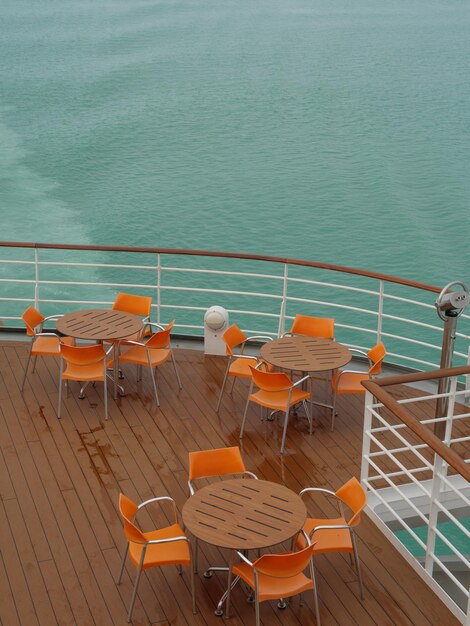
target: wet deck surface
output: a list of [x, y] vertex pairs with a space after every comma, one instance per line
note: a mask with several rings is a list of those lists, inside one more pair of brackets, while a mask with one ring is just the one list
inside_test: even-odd
[[[61, 420], [56, 419], [58, 366], [54, 359], [39, 359], [36, 373], [29, 373], [23, 396], [19, 391], [29, 346], [8, 341], [0, 343], [0, 621], [4, 626], [69, 624], [105, 626], [125, 623], [135, 572], [129, 563], [121, 585], [115, 585], [124, 541], [117, 505], [120, 491], [137, 501], [168, 493], [174, 498], [180, 511], [187, 497], [188, 451], [239, 444], [239, 429], [248, 387], [237, 381], [233, 395], [225, 394], [219, 418], [214, 409], [223, 374], [224, 359], [188, 349], [175, 351], [184, 388], [179, 392], [170, 363], [161, 366], [158, 377], [161, 407], [155, 405], [147, 371], [143, 373], [143, 383], [137, 383], [133, 366], [124, 367], [127, 397], [109, 401], [110, 420], [104, 421], [102, 384], [88, 388], [86, 400], [78, 400], [78, 384], [72, 384], [70, 397], [65, 401]], [[322, 625], [455, 625], [457, 621], [366, 516], [357, 531], [366, 591], [366, 600], [361, 602], [356, 577], [346, 555], [322, 555], [316, 560]], [[315, 417], [315, 434], [309, 437], [305, 418], [294, 418], [289, 426], [286, 455], [279, 456], [281, 429], [279, 422], [261, 422], [256, 406], [250, 412], [242, 448], [247, 468], [265, 479], [281, 483], [298, 492], [304, 486], [321, 486], [335, 489], [353, 475], [359, 475], [362, 438], [363, 396], [342, 396], [338, 405], [339, 413], [335, 433], [329, 432], [329, 416], [320, 407]], [[150, 570], [142, 577], [133, 624], [254, 624], [254, 610], [239, 587], [234, 593], [230, 620], [214, 617], [215, 604], [224, 589], [225, 575], [196, 579], [198, 614], [193, 617], [187, 571], [180, 577], [174, 567]], [[283, 612], [273, 603], [263, 603], [260, 616], [264, 625], [291, 624], [315, 624], [312, 598], [306, 594], [304, 607], [295, 598]], [[227, 555], [202, 543], [200, 573], [207, 564], [223, 564]], [[166, 521], [161, 511], [155, 510], [140, 518], [144, 530]], [[335, 514], [329, 503], [321, 499], [310, 505], [316, 516]], [[315, 383], [315, 393], [321, 400], [326, 388], [324, 380]]]

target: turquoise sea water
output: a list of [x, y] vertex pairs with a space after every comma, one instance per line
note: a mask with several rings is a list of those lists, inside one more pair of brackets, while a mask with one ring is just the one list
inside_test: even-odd
[[439, 284], [455, 279], [469, 280], [470, 171], [470, 3], [466, 0], [289, 0], [173, 0], [40, 0], [2, 0], [2, 37], [0, 41], [0, 205], [3, 240], [189, 247], [277, 254], [366, 268]]

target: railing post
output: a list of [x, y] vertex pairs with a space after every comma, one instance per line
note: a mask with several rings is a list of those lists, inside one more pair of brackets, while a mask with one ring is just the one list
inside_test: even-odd
[[284, 265], [283, 290], [282, 299], [280, 312], [278, 332], [279, 337], [283, 335], [285, 331], [285, 326], [286, 304], [287, 293], [288, 281], [288, 265], [286, 262]]
[[35, 264], [35, 279], [34, 302], [34, 307], [39, 310], [39, 263], [38, 259], [39, 251], [37, 247], [36, 246], [34, 250]]
[[383, 314], [384, 292], [384, 281], [380, 279], [379, 284], [379, 298], [378, 307], [377, 330], [377, 344], [381, 341], [382, 334]]
[[470, 584], [469, 587], [469, 592], [467, 605], [466, 622], [466, 626], [470, 626]]
[[[467, 392], [464, 397], [464, 400], [465, 404], [470, 404], [470, 374], [468, 374], [465, 378], [465, 389]], [[469, 365], [470, 367], [470, 345], [468, 349], [467, 361], [467, 365]]]
[[361, 469], [360, 479], [365, 489], [368, 490], [364, 482], [368, 479], [369, 467], [368, 457], [370, 453], [370, 441], [369, 432], [372, 427], [372, 410], [371, 406], [374, 401], [373, 395], [368, 391], [365, 392], [365, 397], [363, 441], [362, 446]]
[[[436, 533], [435, 532], [438, 520], [439, 507], [437, 505], [440, 496], [442, 481], [442, 477], [438, 474], [447, 475], [448, 464], [439, 456], [435, 454], [431, 492], [430, 506], [426, 546], [425, 567], [426, 572], [431, 576], [433, 575], [434, 561], [433, 556], [435, 551]], [[448, 446], [452, 436], [453, 417], [454, 413], [457, 384], [457, 377], [453, 377], [451, 380], [446, 418], [444, 428], [444, 435], [443, 442]]]
[[157, 255], [157, 323], [160, 324], [161, 322], [161, 256], [159, 252]]

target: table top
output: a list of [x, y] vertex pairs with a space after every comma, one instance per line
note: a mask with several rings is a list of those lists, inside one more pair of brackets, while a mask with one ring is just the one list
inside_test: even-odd
[[233, 479], [216, 482], [202, 488], [187, 500], [183, 508], [182, 515], [185, 527], [197, 538], [218, 547], [234, 549], [261, 549], [280, 543], [290, 538], [300, 531], [305, 522], [307, 514], [306, 508], [300, 496], [283, 485], [262, 480], [248, 479]]
[[141, 319], [136, 315], [121, 311], [101, 309], [92, 309], [90, 310], [81, 310], [67, 314], [57, 320], [57, 330], [64, 335], [76, 338], [95, 340], [103, 340], [118, 339], [131, 336], [141, 330], [143, 324]]
[[351, 360], [352, 354], [347, 347], [331, 339], [298, 335], [284, 337], [265, 343], [260, 350], [261, 357], [267, 362], [280, 368], [305, 372], [317, 372], [335, 369], [343, 366]]

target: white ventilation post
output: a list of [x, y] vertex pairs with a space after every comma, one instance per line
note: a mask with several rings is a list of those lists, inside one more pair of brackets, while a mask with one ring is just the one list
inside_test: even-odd
[[204, 318], [204, 349], [206, 354], [221, 355], [226, 355], [225, 345], [222, 339], [222, 335], [228, 327], [229, 323], [229, 315], [227, 310], [220, 306], [211, 306], [206, 312]]

